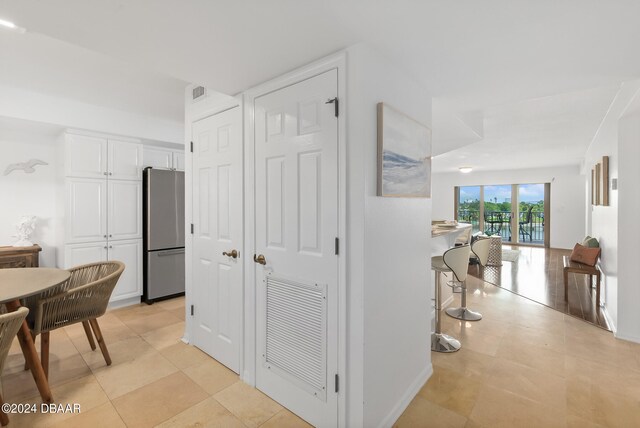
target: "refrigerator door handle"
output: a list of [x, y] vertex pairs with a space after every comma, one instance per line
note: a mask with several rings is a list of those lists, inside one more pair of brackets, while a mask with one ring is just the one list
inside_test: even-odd
[[174, 249], [170, 250], [156, 251], [159, 257], [165, 256], [169, 256], [179, 254], [184, 254], [185, 250], [183, 249]]

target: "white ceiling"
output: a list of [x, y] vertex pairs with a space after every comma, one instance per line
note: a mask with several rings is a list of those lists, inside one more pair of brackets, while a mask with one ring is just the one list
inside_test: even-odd
[[[637, 53], [637, 42], [640, 38], [640, 2], [633, 0], [604, 1], [600, 0], [500, 0], [418, 1], [322, 0], [215, 0], [3, 0], [0, 4], [0, 15], [33, 32], [40, 33], [190, 82], [203, 84], [230, 95], [356, 42], [367, 41], [433, 92], [434, 97], [434, 149], [436, 154], [463, 147], [487, 154], [485, 168], [506, 167], [493, 161], [500, 149], [520, 154], [527, 167], [575, 163], [600, 122], [613, 87], [640, 75], [640, 57]], [[465, 153], [450, 153], [451, 158]]]
[[132, 65], [122, 60], [46, 36], [29, 32], [21, 35], [7, 31], [0, 31], [0, 56], [2, 60], [0, 67], [0, 84], [20, 88], [31, 91], [139, 114], [182, 122], [184, 118], [184, 91], [187, 83], [181, 80], [163, 75], [155, 71], [151, 71], [137, 64]]

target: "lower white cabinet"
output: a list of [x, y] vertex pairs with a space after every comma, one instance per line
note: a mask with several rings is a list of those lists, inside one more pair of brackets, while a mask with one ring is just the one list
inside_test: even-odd
[[116, 286], [111, 296], [110, 302], [142, 296], [142, 239], [129, 240], [111, 241], [65, 245], [64, 256], [64, 268], [69, 268], [84, 264], [110, 260], [122, 261], [125, 265], [125, 269]]

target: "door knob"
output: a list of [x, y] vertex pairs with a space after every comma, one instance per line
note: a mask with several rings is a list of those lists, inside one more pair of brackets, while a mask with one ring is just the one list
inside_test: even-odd
[[254, 253], [254, 262], [255, 262], [262, 265], [266, 265], [266, 260], [264, 255], [260, 254], [261, 255], [255, 255]]
[[222, 254], [225, 256], [231, 257], [235, 259], [237, 258], [239, 254], [237, 250], [234, 249], [228, 252], [224, 251]]

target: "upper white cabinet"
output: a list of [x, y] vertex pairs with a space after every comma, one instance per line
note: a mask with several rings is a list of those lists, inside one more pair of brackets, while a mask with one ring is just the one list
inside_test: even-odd
[[136, 180], [141, 179], [142, 161], [142, 146], [139, 144], [110, 139], [108, 141], [108, 163], [107, 163], [109, 179], [128, 180]]
[[158, 147], [149, 147], [145, 146], [143, 150], [143, 163], [142, 161], [143, 168], [147, 167], [179, 170], [184, 171], [185, 157], [184, 151], [179, 151]]
[[173, 158], [172, 160], [173, 151], [161, 148], [154, 148], [145, 146], [143, 150], [143, 168], [147, 167], [167, 169], [171, 169], [173, 164]]
[[64, 175], [68, 177], [99, 178], [106, 178], [125, 180], [140, 180], [142, 167], [142, 145], [138, 143], [94, 136], [71, 134], [65, 134], [65, 168]]
[[185, 153], [183, 152], [173, 152], [173, 167], [175, 170], [184, 171], [185, 169]]
[[65, 168], [64, 175], [68, 177], [103, 178], [108, 174], [107, 165], [107, 139], [80, 135], [67, 134], [65, 137]]

